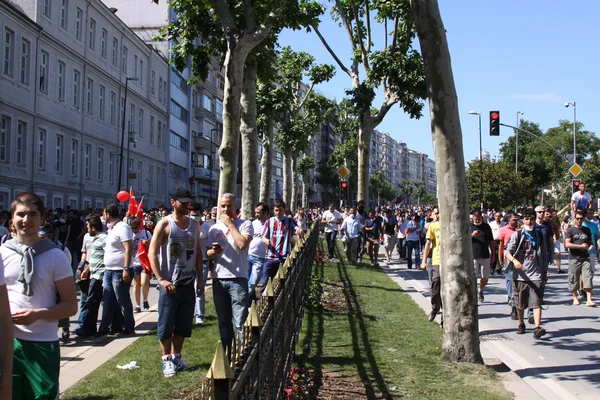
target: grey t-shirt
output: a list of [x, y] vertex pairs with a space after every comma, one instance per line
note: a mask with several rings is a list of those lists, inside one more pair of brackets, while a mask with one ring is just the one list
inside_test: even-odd
[[535, 242], [535, 247], [532, 243], [528, 234], [521, 230], [518, 230], [512, 234], [507, 246], [507, 252], [519, 261], [522, 265], [522, 270], [513, 269], [513, 280], [520, 281], [541, 281], [542, 277], [542, 259], [540, 255], [540, 246], [543, 246], [543, 238], [539, 231], [535, 229], [531, 232], [531, 236]]

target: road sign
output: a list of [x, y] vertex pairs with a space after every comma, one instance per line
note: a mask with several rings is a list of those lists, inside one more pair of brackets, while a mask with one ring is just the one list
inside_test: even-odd
[[576, 163], [575, 163], [570, 167], [569, 172], [575, 177], [576, 177], [584, 170]]
[[350, 174], [350, 170], [345, 166], [341, 166], [337, 171], [338, 175], [343, 179], [344, 179]]

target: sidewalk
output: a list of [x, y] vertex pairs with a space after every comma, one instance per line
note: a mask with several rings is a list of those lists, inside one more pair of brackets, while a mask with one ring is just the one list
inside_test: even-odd
[[[557, 274], [555, 268], [551, 267], [545, 298], [549, 308], [542, 313], [542, 324], [549, 333], [539, 341], [532, 337], [533, 326], [527, 324], [526, 335], [516, 335], [517, 322], [510, 319], [510, 309], [506, 303], [506, 289], [503, 275], [492, 275], [485, 290], [485, 302], [479, 306], [479, 324], [482, 355], [486, 365], [497, 366], [508, 390], [514, 392], [517, 399], [600, 399], [600, 309], [571, 305], [571, 296], [567, 288], [567, 274]], [[380, 263], [382, 270], [411, 296], [417, 304], [421, 306], [427, 315], [431, 310], [427, 271], [407, 270], [406, 263], [398, 260], [398, 255], [394, 253], [394, 258], [390, 264]], [[561, 265], [567, 266], [566, 255]], [[504, 364], [504, 373], [500, 365]]]

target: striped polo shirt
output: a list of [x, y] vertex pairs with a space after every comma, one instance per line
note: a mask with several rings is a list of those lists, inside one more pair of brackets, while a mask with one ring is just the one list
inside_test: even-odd
[[276, 217], [269, 218], [265, 224], [263, 232], [263, 237], [266, 237], [270, 242], [266, 252], [266, 259], [285, 259], [291, 252], [291, 247], [292, 237], [297, 226], [296, 221], [287, 216], [280, 220]]

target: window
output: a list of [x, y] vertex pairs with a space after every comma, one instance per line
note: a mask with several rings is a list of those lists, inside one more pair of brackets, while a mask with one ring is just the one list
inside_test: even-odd
[[14, 50], [14, 39], [15, 35], [13, 31], [5, 27], [4, 52], [3, 73], [10, 76], [13, 76]]
[[207, 110], [211, 112], [211, 113], [214, 112], [213, 104], [212, 100], [209, 96], [205, 95], [203, 95], [203, 107]]
[[139, 79], [139, 83], [142, 87], [143, 85], [143, 60], [140, 59], [139, 64], [140, 64]]
[[97, 181], [102, 182], [103, 174], [103, 158], [104, 156], [103, 149], [99, 148], [97, 150]]
[[111, 184], [113, 183], [114, 167], [113, 155], [109, 154], [108, 167], [108, 183]]
[[100, 119], [104, 119], [105, 115], [105, 87], [101, 85], [99, 87], [99, 113], [98, 115]]
[[171, 100], [171, 114], [178, 118], [184, 122], [187, 122], [188, 115], [188, 111], [176, 102], [173, 100]]
[[64, 139], [62, 135], [57, 134], [56, 136], [55, 157], [55, 167], [54, 169], [56, 173], [62, 173], [62, 164], [63, 158], [62, 160], [63, 148], [63, 141]]
[[40, 128], [38, 133], [37, 152], [37, 170], [45, 170], [45, 165], [46, 145], [47, 131]]
[[74, 69], [73, 74], [73, 106], [77, 108], [79, 108], [79, 94], [80, 76], [80, 72]]
[[161, 121], [158, 121], [157, 140], [157, 144], [158, 148], [162, 148], [162, 135], [163, 125]]
[[114, 38], [113, 37], [112, 48], [112, 65], [116, 67], [117, 65], [118, 44], [118, 39]]
[[68, 12], [68, 0], [61, 0], [60, 22], [60, 27], [65, 30], [67, 30]]
[[171, 70], [171, 82], [175, 84], [182, 92], [186, 93], [187, 85], [187, 83], [185, 79], [178, 73], [174, 70]]
[[86, 105], [86, 109], [87, 113], [92, 114], [93, 112], [93, 80], [88, 78], [87, 83], [87, 92]]
[[64, 63], [60, 61], [58, 61], [57, 80], [57, 99], [61, 101], [64, 101], [65, 93], [65, 68], [66, 68]]
[[70, 173], [71, 177], [77, 177], [78, 173], [78, 153], [79, 155], [78, 146], [78, 141], [76, 140], [72, 140], [71, 143], [70, 165]]
[[141, 139], [143, 136], [143, 125], [144, 111], [141, 109], [139, 109], [138, 114], [138, 135]]
[[104, 59], [106, 59], [106, 54], [107, 38], [107, 34], [108, 34], [106, 29], [102, 29], [101, 38], [101, 57]]
[[11, 118], [6, 116], [1, 116], [0, 133], [0, 161], [5, 162], [9, 161], [9, 141], [11, 130]]
[[128, 51], [127, 47], [123, 46], [122, 51], [122, 72], [126, 74], [127, 72], [127, 55]]
[[143, 189], [143, 181], [142, 177], [143, 165], [142, 161], [138, 161], [138, 166], [137, 171], [136, 182], [137, 180], [139, 190], [142, 191]]
[[44, 0], [43, 9], [43, 15], [44, 15], [49, 18], [51, 17], [51, 0]]
[[96, 22], [94, 19], [90, 19], [89, 32], [89, 42], [88, 46], [90, 50], [95, 50], [95, 38], [96, 26]]
[[148, 191], [151, 192], [153, 191], [153, 187], [154, 171], [154, 165], [150, 164], [149, 166], [148, 185]]
[[167, 88], [167, 84], [166, 80], [164, 81], [163, 82], [163, 103], [166, 104], [167, 104], [167, 97], [168, 93]]
[[219, 99], [215, 99], [216, 107], [216, 116], [217, 120], [222, 121], [223, 109], [223, 102]]
[[110, 124], [115, 125], [116, 118], [115, 117], [116, 97], [116, 93], [112, 91], [111, 90], [110, 99], [109, 109], [110, 115]]
[[124, 112], [125, 107], [124, 103], [124, 99], [122, 96], [120, 99], [120, 111], [118, 116], [119, 118], [119, 125], [122, 126], [123, 121], [125, 117]]
[[138, 59], [137, 55], [134, 55], [134, 77], [138, 77], [138, 64], [137, 66]]
[[163, 80], [161, 76], [159, 79], [158, 95], [160, 103], [161, 102], [163, 102]]
[[132, 103], [130, 106], [130, 113], [128, 125], [128, 132], [133, 132], [133, 131], [135, 127], [134, 121], [135, 115], [135, 105]]
[[17, 165], [21, 166], [25, 165], [25, 159], [26, 161], [25, 153], [27, 144], [27, 123], [20, 120], [17, 124], [17, 146], [15, 154]]
[[183, 151], [187, 151], [188, 149], [188, 140], [171, 131], [170, 134], [170, 145], [174, 147]]
[[193, 107], [198, 107], [199, 100], [198, 97], [198, 93], [196, 91], [192, 91], [192, 103]]
[[282, 176], [282, 168], [278, 167], [275, 167], [275, 176]]
[[217, 85], [219, 89], [224, 90], [224, 80], [222, 76], [218, 75], [217, 76]]
[[42, 51], [40, 55], [40, 75], [39, 90], [42, 92], [47, 93], [47, 69], [48, 61], [49, 57], [47, 52]]
[[156, 75], [154, 69], [151, 73], [151, 94], [155, 95], [155, 77]]
[[282, 152], [280, 151], [275, 151], [275, 159], [278, 161], [282, 161]]
[[155, 120], [154, 116], [150, 116], [150, 144], [154, 144], [154, 128]]
[[87, 144], [86, 144], [85, 148], [84, 159], [84, 171], [85, 177], [86, 179], [90, 179], [91, 170], [91, 159], [90, 161], [91, 153], [91, 145]]
[[21, 84], [29, 85], [30, 67], [30, 51], [31, 47], [30, 42], [25, 39], [22, 39], [21, 52], [20, 80]]
[[81, 9], [77, 7], [76, 12], [76, 19], [75, 32], [75, 36], [76, 40], [81, 41], [81, 33], [82, 21], [83, 13]]

